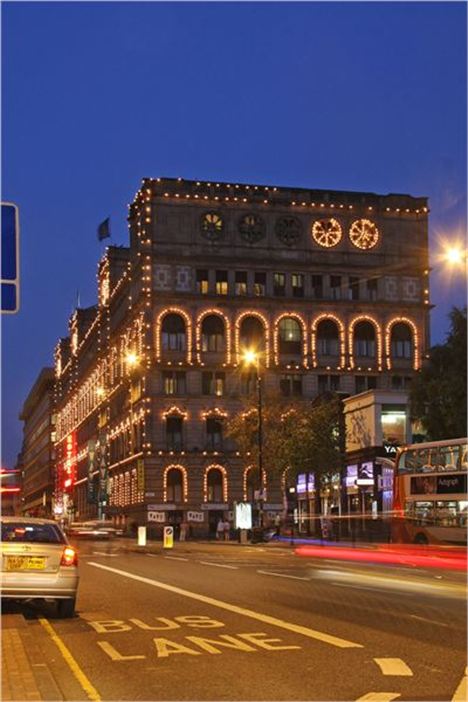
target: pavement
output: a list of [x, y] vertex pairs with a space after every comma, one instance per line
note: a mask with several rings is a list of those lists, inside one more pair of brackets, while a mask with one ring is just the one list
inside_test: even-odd
[[44, 660], [41, 652], [30, 630], [23, 614], [19, 613], [2, 614], [2, 634], [1, 641], [2, 661], [1, 698], [3, 702], [30, 700], [63, 700], [49, 667]]

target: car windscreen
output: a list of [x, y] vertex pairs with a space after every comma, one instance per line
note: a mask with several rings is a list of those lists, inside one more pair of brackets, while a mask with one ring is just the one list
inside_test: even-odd
[[66, 543], [64, 536], [58, 527], [53, 524], [41, 524], [21, 522], [9, 522], [1, 524], [2, 534], [2, 542], [9, 543]]

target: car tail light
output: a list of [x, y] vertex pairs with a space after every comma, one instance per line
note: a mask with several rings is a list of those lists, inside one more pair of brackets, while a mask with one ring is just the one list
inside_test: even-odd
[[64, 550], [62, 556], [60, 564], [62, 566], [69, 566], [78, 565], [78, 561], [77, 552], [72, 547], [68, 546]]

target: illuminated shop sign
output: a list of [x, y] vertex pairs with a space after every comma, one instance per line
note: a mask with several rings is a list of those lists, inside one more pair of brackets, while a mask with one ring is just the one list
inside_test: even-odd
[[296, 488], [297, 494], [303, 494], [307, 492], [307, 484], [306, 475], [305, 473], [303, 474], [299, 474], [297, 477], [297, 483]]
[[315, 477], [314, 473], [306, 473], [297, 475], [296, 491], [299, 496], [308, 492], [310, 493], [315, 490]]
[[356, 463], [352, 465], [348, 465], [346, 469], [345, 486], [348, 487], [355, 487], [358, 473], [358, 467]]
[[358, 472], [358, 477], [356, 483], [359, 486], [373, 485], [374, 481], [373, 462], [372, 461], [368, 462], [364, 462], [359, 465]]
[[72, 432], [66, 437], [65, 444], [65, 459], [63, 463], [62, 474], [63, 472], [63, 490], [66, 492], [70, 492], [76, 481], [77, 453], [76, 432]]
[[244, 529], [252, 529], [252, 508], [250, 503], [243, 502], [245, 503], [235, 503], [235, 528]]

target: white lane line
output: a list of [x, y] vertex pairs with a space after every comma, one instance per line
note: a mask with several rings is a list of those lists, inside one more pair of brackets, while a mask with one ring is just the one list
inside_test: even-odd
[[385, 692], [370, 692], [359, 698], [356, 702], [362, 702], [366, 701], [371, 702], [390, 702], [400, 697], [401, 697], [401, 693]]
[[465, 673], [452, 698], [452, 702], [465, 702], [468, 698], [468, 687], [467, 683], [468, 677], [468, 666], [465, 670]]
[[[367, 586], [355, 585], [349, 584], [347, 583], [331, 582], [332, 585], [340, 587], [369, 591], [374, 592], [378, 592], [382, 594], [382, 590], [380, 588]], [[402, 593], [405, 595], [412, 597], [414, 596], [413, 593]]]
[[398, 658], [374, 658], [375, 663], [379, 666], [383, 675], [400, 676], [413, 676], [413, 672], [409, 667], [402, 659]]
[[341, 648], [363, 648], [362, 644], [357, 643], [300, 625], [289, 622], [258, 612], [235, 605], [212, 597], [203, 595], [159, 581], [141, 576], [96, 562], [89, 562], [88, 565], [137, 581], [202, 602], [209, 605], [254, 619], [270, 625], [300, 634], [306, 637], [322, 641], [331, 645]]
[[95, 555], [109, 557], [115, 557], [119, 555], [117, 553], [93, 551], [92, 553], [93, 557]]
[[164, 556], [165, 559], [181, 561], [186, 561], [190, 560], [188, 558], [173, 556]]
[[146, 556], [148, 557], [152, 557], [157, 558], [158, 556], [158, 554], [149, 553], [145, 553]]
[[223, 564], [212, 562], [199, 561], [200, 564], [230, 569], [238, 569], [238, 566], [234, 566], [225, 564]]
[[434, 620], [429, 619], [418, 615], [412, 614], [409, 615], [409, 617], [417, 620], [425, 622], [444, 627], [449, 627], [450, 625], [449, 624], [445, 622], [441, 622]]
[[297, 576], [286, 574], [269, 571], [259, 570], [255, 571], [260, 574], [270, 575], [273, 576], [286, 578], [298, 580], [309, 580], [309, 578], [307, 577]]

